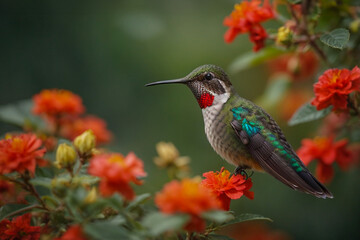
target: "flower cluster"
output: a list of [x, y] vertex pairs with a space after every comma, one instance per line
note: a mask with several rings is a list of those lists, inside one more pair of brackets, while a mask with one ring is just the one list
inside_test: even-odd
[[21, 216], [16, 217], [12, 219], [12, 221], [5, 219], [0, 222], [0, 240], [14, 240], [18, 239], [25, 240], [37, 240], [41, 237], [40, 236], [42, 230], [41, 227], [37, 226], [31, 226], [30, 224], [31, 218], [31, 214], [28, 213]]
[[251, 178], [246, 179], [246, 177], [239, 174], [230, 176], [230, 172], [222, 167], [219, 173], [219, 171], [215, 173], [213, 171], [204, 173], [203, 175], [206, 179], [202, 180], [202, 185], [207, 188], [215, 194], [220, 202], [223, 210], [228, 211], [230, 208], [230, 203], [231, 199], [238, 199], [244, 195], [250, 199], [254, 199], [254, 193], [248, 190], [252, 187]]
[[334, 171], [332, 166], [335, 162], [343, 169], [347, 169], [353, 160], [353, 156], [351, 152], [348, 147], [348, 141], [345, 139], [337, 141], [334, 141], [334, 137], [317, 137], [314, 139], [302, 139], [302, 146], [298, 149], [297, 153], [301, 160], [307, 165], [314, 160], [318, 160], [318, 164], [316, 170], [316, 174], [319, 180], [324, 183], [330, 182], [334, 175]]
[[0, 140], [0, 174], [5, 174], [10, 173], [15, 171], [20, 173], [24, 173], [26, 171], [33, 173], [35, 172], [36, 163], [39, 162], [44, 155], [47, 150], [42, 146], [42, 142], [35, 134], [29, 133], [27, 134], [23, 134], [11, 136], [7, 139]]
[[53, 118], [61, 117], [62, 115], [66, 115], [77, 116], [81, 114], [85, 111], [85, 107], [83, 106], [81, 98], [77, 95], [67, 90], [51, 89], [46, 89], [37, 94], [33, 98], [34, 104], [33, 113], [40, 115], [45, 115], [46, 117]]
[[319, 81], [314, 84], [315, 97], [311, 103], [319, 110], [332, 106], [334, 111], [339, 110], [346, 110], [348, 106], [348, 100], [349, 94], [355, 91], [360, 91], [360, 70], [356, 65], [351, 71], [347, 69], [330, 69], [326, 71], [319, 77]]
[[147, 176], [144, 170], [143, 162], [133, 153], [130, 153], [125, 157], [120, 154], [114, 153], [112, 154], [103, 154], [95, 155], [90, 161], [90, 165], [88, 170], [91, 175], [97, 176], [101, 178], [100, 183], [100, 191], [103, 196], [109, 196], [116, 192], [121, 193], [126, 199], [131, 200], [134, 198], [135, 194], [129, 183], [132, 182], [139, 185], [143, 183], [139, 178]]
[[207, 211], [221, 208], [221, 204], [211, 192], [207, 189], [201, 186], [199, 179], [184, 179], [181, 181], [174, 180], [166, 184], [161, 192], [157, 193], [155, 198], [155, 202], [161, 212], [168, 214], [183, 213], [189, 214], [191, 217], [185, 228], [189, 231], [196, 231], [200, 232], [204, 231], [205, 227], [205, 221], [201, 218], [201, 214]]
[[267, 36], [265, 29], [259, 24], [275, 17], [274, 11], [270, 5], [268, 0], [265, 0], [262, 6], [260, 6], [261, 2], [260, 0], [251, 0], [249, 1], [245, 0], [240, 3], [235, 5], [234, 9], [230, 16], [226, 17], [224, 21], [224, 25], [229, 27], [224, 37], [225, 41], [229, 43], [233, 41], [238, 34], [249, 33], [250, 35], [250, 41], [255, 44], [253, 50], [257, 51], [264, 47]]
[[82, 103], [82, 99], [77, 95], [67, 90], [57, 89], [48, 89], [40, 92], [33, 97], [34, 106], [33, 109], [33, 113], [44, 117], [47, 121], [54, 134], [55, 135], [59, 135], [65, 138], [72, 140], [77, 136], [87, 130], [91, 129], [96, 137], [97, 144], [101, 144], [108, 143], [112, 138], [112, 134], [107, 129], [105, 121], [95, 116], [80, 116], [85, 112], [85, 108]]

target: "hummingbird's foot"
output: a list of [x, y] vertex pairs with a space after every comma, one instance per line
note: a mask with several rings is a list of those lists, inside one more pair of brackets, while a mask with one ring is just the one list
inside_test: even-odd
[[245, 181], [246, 180], [252, 176], [254, 172], [255, 171], [252, 171], [249, 177], [248, 173], [244, 170], [250, 168], [246, 166], [239, 166], [237, 167], [236, 168], [234, 172], [235, 175], [238, 175], [239, 174], [245, 177]]

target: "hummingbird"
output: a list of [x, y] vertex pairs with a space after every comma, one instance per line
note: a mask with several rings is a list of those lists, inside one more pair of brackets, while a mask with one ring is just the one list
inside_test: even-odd
[[229, 163], [236, 166], [235, 174], [243, 174], [247, 175], [245, 170], [251, 169], [268, 173], [286, 185], [293, 189], [313, 195], [319, 198], [333, 198], [332, 193], [327, 190], [325, 186], [316, 179], [304, 165], [293, 149], [280, 128], [273, 118], [264, 110], [252, 102], [242, 97], [237, 93], [224, 70], [218, 66], [209, 64], [198, 67], [183, 78], [171, 80], [159, 81], [147, 84], [144, 86], [152, 86], [162, 84], [184, 84], [191, 90], [201, 108], [204, 121], [205, 133], [210, 144], [217, 154], [219, 155]]

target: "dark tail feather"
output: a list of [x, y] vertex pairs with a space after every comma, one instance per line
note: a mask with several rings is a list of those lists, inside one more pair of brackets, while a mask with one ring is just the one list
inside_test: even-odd
[[257, 133], [251, 140], [248, 145], [248, 148], [253, 157], [257, 160], [260, 166], [267, 172], [285, 184], [292, 188], [315, 196], [319, 198], [333, 198], [333, 195], [310, 173], [306, 167], [302, 165], [302, 172], [297, 172], [280, 156], [274, 152], [274, 148], [267, 142], [263, 139], [255, 139], [264, 137]]

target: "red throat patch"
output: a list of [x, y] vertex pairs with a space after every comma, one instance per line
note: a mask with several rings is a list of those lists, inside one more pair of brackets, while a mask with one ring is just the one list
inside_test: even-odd
[[198, 101], [199, 105], [202, 109], [207, 107], [212, 106], [214, 100], [214, 96], [208, 93], [203, 93], [205, 94], [202, 94], [200, 98], [196, 101]]

